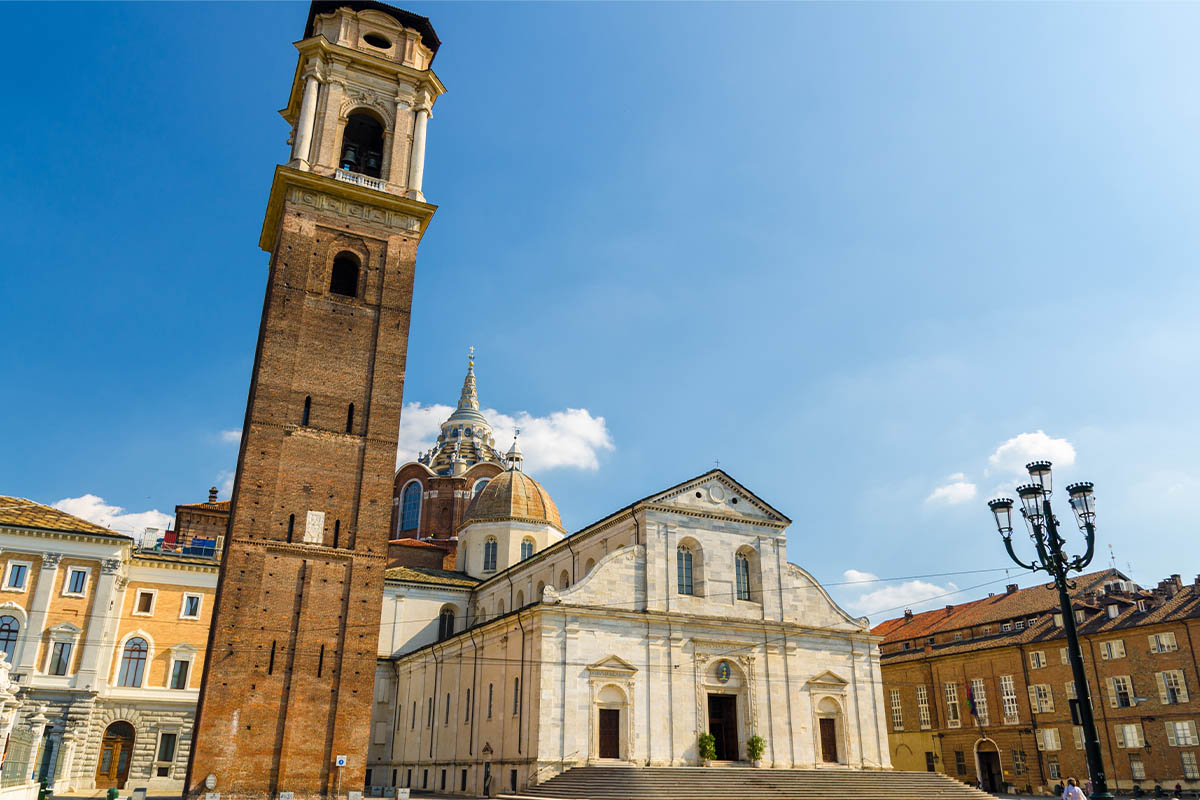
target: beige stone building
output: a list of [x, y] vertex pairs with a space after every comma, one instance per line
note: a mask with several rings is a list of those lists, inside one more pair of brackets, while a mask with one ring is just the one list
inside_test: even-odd
[[182, 787], [217, 575], [216, 560], [136, 549], [132, 538], [21, 497], [0, 497], [0, 648], [16, 687], [12, 735], [30, 737], [29, 753], [23, 755], [32, 776], [49, 780], [55, 791], [125, 786], [132, 781], [154, 793], [172, 793]]
[[808, 572], [786, 560], [787, 518], [718, 469], [644, 498], [567, 537], [555, 505], [542, 486], [520, 470], [521, 454], [514, 445], [507, 470], [491, 480], [473, 500], [459, 535], [458, 572], [404, 567], [390, 570], [386, 582], [367, 786], [385, 794], [392, 786], [462, 793], [521, 790], [579, 764], [698, 765], [698, 733], [713, 733], [719, 760], [746, 761], [747, 739], [756, 734], [766, 739], [766, 766], [889, 768], [878, 649], [865, 621], [842, 611]]

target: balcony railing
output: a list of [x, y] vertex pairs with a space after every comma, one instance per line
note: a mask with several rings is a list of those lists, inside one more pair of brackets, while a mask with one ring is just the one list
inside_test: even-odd
[[379, 191], [386, 191], [386, 181], [361, 174], [352, 172], [342, 169], [336, 169], [335, 174], [336, 181], [337, 180], [353, 184]]

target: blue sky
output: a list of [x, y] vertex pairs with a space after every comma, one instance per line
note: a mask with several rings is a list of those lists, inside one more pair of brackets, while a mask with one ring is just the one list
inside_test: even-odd
[[[419, 254], [405, 399], [426, 406], [456, 401], [468, 345], [476, 346], [483, 405], [536, 426], [572, 454], [537, 471], [573, 530], [637, 498], [709, 469], [715, 462], [791, 517], [789, 557], [828, 582], [1005, 567], [984, 501], [1020, 477], [1014, 465], [1046, 453], [1064, 465], [1058, 479], [1096, 482], [1103, 566], [1109, 544], [1139, 582], [1200, 571], [1192, 509], [1200, 488], [1197, 288], [1200, 51], [1193, 44], [1200, 6], [1180, 4], [851, 4], [417, 3], [445, 42], [433, 66], [447, 86], [429, 128], [425, 194], [440, 207]], [[117, 524], [138, 525], [228, 479], [245, 403], [268, 260], [256, 246], [273, 165], [287, 158], [287, 126], [275, 112], [286, 103], [305, 4], [142, 4], [8, 5], [20, 35], [4, 49], [10, 122], [0, 128], [0, 161], [4, 169], [0, 336], [6, 349], [0, 492], [48, 502], [94, 495], [75, 508], [121, 507]], [[1013, 579], [999, 572], [836, 587], [851, 610], [883, 619], [914, 600], [993, 581], [934, 603], [963, 601]]]

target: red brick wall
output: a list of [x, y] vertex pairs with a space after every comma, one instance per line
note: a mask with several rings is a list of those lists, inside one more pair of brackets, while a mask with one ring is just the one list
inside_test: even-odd
[[[278, 791], [294, 791], [298, 799], [331, 794], [338, 777], [334, 756], [345, 753], [350, 760], [339, 776], [343, 791], [363, 786], [392, 493], [417, 239], [356, 217], [326, 214], [287, 199], [271, 264], [235, 486], [230, 534], [225, 551], [189, 775], [189, 792], [202, 792], [205, 775], [215, 774], [223, 798], [272, 796]], [[332, 296], [328, 291], [333, 257], [345, 249], [357, 254], [363, 263], [357, 299]], [[326, 512], [321, 545], [302, 543], [309, 509]], [[305, 397], [312, 397], [309, 425], [300, 426]], [[352, 428], [346, 429], [348, 403], [356, 406]], [[330, 179], [326, 192], [336, 196], [341, 186]]]

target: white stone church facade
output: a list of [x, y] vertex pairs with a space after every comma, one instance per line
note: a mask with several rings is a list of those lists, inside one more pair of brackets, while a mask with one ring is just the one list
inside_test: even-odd
[[404, 568], [390, 570], [385, 595], [367, 782], [372, 786], [461, 793], [520, 790], [580, 764], [699, 765], [698, 733], [713, 733], [720, 760], [746, 760], [747, 740], [755, 733], [767, 740], [762, 765], [778, 768], [890, 768], [877, 642], [864, 619], [854, 619], [837, 606], [809, 573], [786, 560], [786, 534], [790, 520], [718, 469], [643, 499], [567, 537], [552, 501], [539, 484], [521, 471], [515, 445], [512, 466], [477, 494], [460, 534], [458, 561], [462, 573]]

